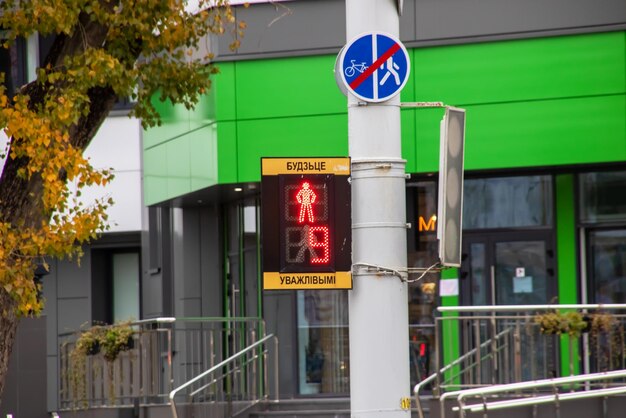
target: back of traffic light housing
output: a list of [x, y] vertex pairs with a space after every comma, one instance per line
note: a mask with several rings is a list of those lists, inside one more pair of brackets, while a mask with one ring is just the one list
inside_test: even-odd
[[439, 242], [439, 256], [441, 267], [461, 267], [461, 252], [463, 197], [463, 177], [465, 125], [465, 110], [447, 106], [440, 128], [440, 160], [439, 185], [437, 235]]

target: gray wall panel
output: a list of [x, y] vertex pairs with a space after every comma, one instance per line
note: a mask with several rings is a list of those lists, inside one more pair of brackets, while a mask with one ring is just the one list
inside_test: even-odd
[[448, 40], [499, 35], [520, 34], [568, 29], [596, 27], [626, 23], [626, 1], [622, 0], [547, 0], [418, 0], [415, 9], [415, 23], [418, 41]]
[[247, 27], [239, 49], [233, 53], [228, 48], [229, 36], [219, 38], [219, 56], [231, 59], [237, 57], [244, 58], [267, 54], [272, 55], [292, 55], [298, 50], [298, 54], [328, 52], [336, 50], [345, 43], [345, 5], [343, 0], [307, 0], [272, 4], [260, 4], [252, 5], [248, 8], [241, 7], [237, 9], [237, 19], [246, 22]]
[[172, 256], [172, 271], [171, 276], [173, 283], [174, 316], [183, 316], [184, 306], [183, 298], [184, 292], [184, 277], [185, 273], [184, 258], [184, 240], [183, 236], [184, 232], [183, 221], [184, 211], [179, 208], [172, 208], [171, 248]]
[[264, 317], [266, 321], [267, 329], [268, 334], [273, 333], [278, 336], [279, 344], [279, 380], [280, 394], [281, 398], [290, 398], [296, 396], [299, 390], [297, 383], [297, 350], [295, 293], [291, 291], [273, 291], [264, 293]]
[[41, 395], [46, 393], [47, 374], [46, 365], [46, 346], [45, 342], [46, 336], [46, 320], [44, 316], [39, 318], [25, 318], [21, 319], [17, 332], [13, 350], [9, 363], [9, 368], [6, 378], [4, 392], [0, 401], [0, 416], [11, 414], [16, 417], [43, 418], [47, 417], [47, 406], [46, 399]]
[[411, 0], [404, 0], [404, 4], [402, 14], [400, 17], [400, 39], [404, 42], [411, 41], [416, 39], [415, 16], [415, 2]]
[[58, 350], [57, 337], [57, 264], [59, 263], [55, 260], [50, 263], [50, 273], [44, 277], [42, 282], [43, 286], [43, 295], [45, 299], [45, 304], [44, 313], [47, 322], [46, 327], [46, 333], [47, 355], [56, 355]]
[[221, 269], [223, 253], [220, 243], [220, 229], [219, 210], [213, 206], [202, 210], [200, 221], [201, 241], [200, 249], [201, 253], [200, 259], [201, 265], [202, 295], [202, 314], [205, 316], [213, 316], [217, 317], [222, 316], [222, 274]]
[[175, 312], [177, 316], [202, 316], [201, 306], [202, 286], [202, 264], [201, 260], [204, 255], [203, 245], [200, 238], [201, 224], [201, 209], [188, 208], [184, 210], [175, 210], [173, 236], [175, 240], [173, 245], [174, 259], [174, 283], [176, 291], [176, 308]]
[[58, 330], [59, 334], [76, 330], [86, 323], [90, 323], [91, 319], [91, 307], [89, 298], [85, 297], [83, 298], [60, 299], [58, 303]]
[[200, 235], [200, 212], [196, 209], [185, 209], [183, 216], [183, 241], [182, 245], [183, 249], [184, 265], [183, 263], [184, 275], [180, 278], [184, 281], [182, 298], [200, 298], [201, 294], [201, 286], [200, 273], [201, 269], [200, 256], [201, 250]]
[[[522, 38], [626, 29], [626, 1], [621, 0], [405, 0], [403, 14], [400, 18], [400, 38], [409, 47], [444, 44], [454, 44], [503, 39]], [[229, 36], [218, 38], [218, 60], [230, 60], [335, 53], [345, 44], [345, 0], [300, 0], [290, 2], [271, 4], [253, 4], [249, 8], [237, 7], [237, 17], [248, 25], [240, 48], [235, 52], [228, 50]]]
[[177, 311], [177, 317], [198, 317], [202, 316], [201, 304], [202, 302], [200, 298], [196, 298], [182, 299], [178, 301], [178, 307], [179, 311]]
[[[151, 318], [163, 316], [163, 288], [162, 284], [163, 266], [159, 254], [163, 251], [159, 234], [165, 234], [158, 222], [161, 218], [156, 214], [162, 210], [159, 208], [144, 209], [143, 224], [144, 229], [141, 233], [141, 243], [142, 263], [141, 296], [142, 318]], [[152, 229], [150, 232], [148, 228]]]
[[58, 398], [59, 394], [58, 381], [59, 376], [58, 367], [58, 356], [48, 356], [46, 360], [47, 362], [47, 407], [48, 411], [58, 411]]
[[87, 297], [91, 294], [91, 270], [90, 253], [89, 249], [85, 249], [84, 254], [80, 261], [80, 265], [74, 262], [61, 262], [57, 263], [58, 291], [58, 298], [64, 298]]
[[142, 314], [143, 318], [153, 318], [163, 316], [162, 302], [163, 298], [162, 279], [162, 273], [152, 274], [146, 271], [143, 273], [141, 294], [142, 302]]

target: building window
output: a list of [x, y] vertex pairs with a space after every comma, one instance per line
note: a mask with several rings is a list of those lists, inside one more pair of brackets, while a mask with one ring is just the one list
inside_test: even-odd
[[548, 175], [508, 177], [495, 178], [467, 179], [464, 186], [463, 230], [480, 229], [542, 227], [551, 226], [553, 221], [552, 198], [553, 193], [552, 182], [552, 177]]
[[[429, 376], [435, 370], [435, 358], [433, 354], [435, 349], [434, 326], [435, 311], [437, 304], [437, 282], [440, 275], [435, 273], [427, 275], [418, 282], [409, 284], [409, 344], [411, 385], [419, 382]], [[412, 226], [408, 231], [407, 247], [408, 251], [408, 266], [425, 268], [435, 263], [438, 257], [437, 224], [437, 207], [438, 183], [434, 180], [423, 180], [407, 184], [407, 214]], [[411, 274], [411, 279], [417, 277]]]
[[348, 296], [346, 291], [331, 291], [306, 290], [297, 292], [298, 326], [298, 342], [299, 388], [301, 394], [349, 394], [349, 363]]
[[618, 221], [626, 221], [626, 171], [620, 171], [616, 172], [606, 172], [584, 173], [579, 176], [580, 215], [582, 223], [592, 223]]
[[92, 318], [94, 322], [106, 323], [110, 324], [121, 321], [132, 320], [137, 320], [141, 319], [140, 302], [140, 256], [139, 249], [129, 248], [127, 249], [94, 249], [91, 253], [92, 283]]
[[408, 254], [408, 263], [409, 267], [427, 267], [435, 263], [438, 257], [438, 243], [436, 235], [437, 221], [437, 207], [438, 183], [433, 180], [426, 180], [407, 184], [407, 216], [411, 223], [412, 227], [409, 231], [409, 237], [407, 242]]
[[114, 253], [111, 255], [112, 271], [112, 288], [113, 294], [112, 303], [113, 323], [131, 319], [136, 320], [140, 319], [140, 315], [139, 302], [140, 298], [139, 289], [139, 275], [140, 271], [139, 256], [139, 252], [126, 252], [122, 253]]
[[626, 303], [626, 171], [581, 173], [578, 178], [579, 194], [580, 222], [585, 226], [588, 294], [589, 303]]
[[592, 303], [626, 303], [626, 228], [621, 229], [591, 230], [588, 237], [589, 265], [589, 273], [592, 285]]

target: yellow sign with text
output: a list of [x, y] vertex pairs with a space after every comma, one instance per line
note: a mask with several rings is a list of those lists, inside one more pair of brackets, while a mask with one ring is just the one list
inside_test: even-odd
[[262, 175], [297, 174], [323, 174], [346, 175], [350, 175], [350, 158], [346, 157], [339, 157], [335, 158], [264, 158], [262, 161]]
[[300, 290], [307, 289], [311, 290], [324, 289], [352, 289], [352, 277], [351, 272], [347, 272], [291, 273], [264, 272], [264, 290]]

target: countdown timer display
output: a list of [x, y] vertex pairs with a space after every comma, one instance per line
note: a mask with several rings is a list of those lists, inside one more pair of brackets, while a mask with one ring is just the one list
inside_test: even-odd
[[264, 290], [292, 289], [352, 289], [351, 264], [350, 169], [350, 158], [262, 158], [262, 227]]

